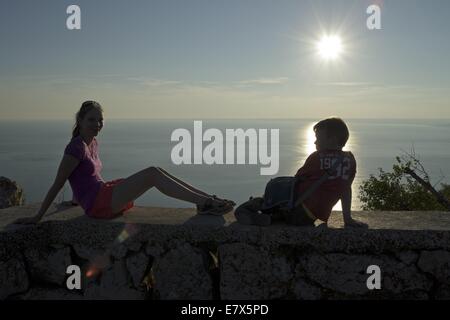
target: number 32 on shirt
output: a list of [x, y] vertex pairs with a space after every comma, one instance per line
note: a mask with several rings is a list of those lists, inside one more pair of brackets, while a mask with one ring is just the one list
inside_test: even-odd
[[[350, 162], [350, 158], [346, 157], [344, 157], [342, 163], [337, 167], [336, 171], [336, 175], [330, 176], [327, 178], [330, 180], [335, 179], [340, 177], [344, 180], [348, 180], [349, 178]], [[324, 158], [320, 158], [320, 169], [322, 170], [326, 170], [332, 168], [332, 167], [337, 160], [338, 162], [338, 158], [334, 157], [322, 157]]]

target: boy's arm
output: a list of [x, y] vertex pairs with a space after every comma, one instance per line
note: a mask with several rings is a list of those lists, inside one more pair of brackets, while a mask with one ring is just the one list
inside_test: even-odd
[[345, 224], [349, 223], [352, 219], [351, 214], [351, 207], [352, 193], [351, 186], [348, 186], [343, 193], [342, 198], [341, 196], [342, 211], [344, 223]]
[[345, 190], [342, 195], [341, 199], [342, 209], [343, 218], [345, 227], [353, 227], [364, 228], [368, 228], [368, 225], [362, 222], [355, 220], [351, 217], [351, 210], [352, 192], [351, 185], [349, 185]]

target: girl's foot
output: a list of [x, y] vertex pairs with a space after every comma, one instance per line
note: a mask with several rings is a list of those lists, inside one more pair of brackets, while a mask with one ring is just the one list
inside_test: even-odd
[[225, 214], [233, 210], [233, 206], [229, 200], [225, 200], [219, 199], [216, 197], [212, 197], [207, 199], [204, 205], [197, 205], [197, 214], [202, 215], [213, 215], [220, 216]]
[[236, 204], [233, 200], [225, 199], [220, 198], [215, 195], [210, 196], [215, 200], [220, 201], [222, 201], [232, 206], [235, 206]]

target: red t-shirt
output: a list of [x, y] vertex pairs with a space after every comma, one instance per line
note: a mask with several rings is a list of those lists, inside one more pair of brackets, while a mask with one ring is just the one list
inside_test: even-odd
[[297, 172], [296, 176], [301, 176], [304, 180], [297, 187], [297, 195], [301, 194], [324, 175], [326, 169], [330, 169], [338, 159], [340, 155], [343, 155], [343, 163], [337, 167], [335, 176], [331, 176], [326, 180], [304, 201], [304, 205], [309, 209], [314, 216], [323, 221], [327, 221], [335, 204], [340, 200], [345, 190], [350, 187], [354, 179], [356, 172], [356, 161], [352, 153], [348, 151], [334, 150], [326, 150], [322, 151], [315, 151], [307, 158], [303, 166]]

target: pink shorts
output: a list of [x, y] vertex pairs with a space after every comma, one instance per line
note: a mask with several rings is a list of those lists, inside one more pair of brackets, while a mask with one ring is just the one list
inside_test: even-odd
[[120, 215], [127, 210], [131, 209], [134, 205], [133, 201], [128, 202], [121, 210], [120, 213], [113, 214], [111, 206], [113, 188], [125, 179], [121, 178], [110, 181], [108, 181], [102, 184], [95, 199], [94, 204], [89, 213], [88, 216], [95, 218], [104, 219], [111, 219], [116, 217]]

